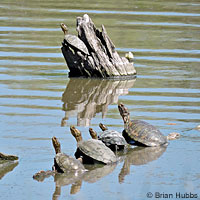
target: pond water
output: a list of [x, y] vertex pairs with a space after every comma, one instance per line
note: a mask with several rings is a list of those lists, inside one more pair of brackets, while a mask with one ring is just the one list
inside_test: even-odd
[[[154, 1], [140, 0], [132, 1], [69, 1], [41, 1], [3, 0], [0, 4], [0, 109], [0, 151], [9, 154], [15, 154], [19, 156], [18, 164], [13, 165], [5, 172], [0, 174], [0, 199], [12, 200], [35, 199], [115, 199], [131, 200], [148, 199], [146, 195], [154, 196], [160, 192], [161, 199], [167, 196], [174, 200], [182, 195], [186, 199], [200, 199], [200, 131], [194, 128], [200, 125], [200, 11], [200, 1], [181, 0], [167, 1], [162, 0]], [[69, 130], [69, 125], [76, 125], [81, 131], [85, 140], [89, 138], [88, 128], [92, 126], [96, 131], [100, 122], [105, 123], [108, 127], [121, 132], [123, 128], [123, 123], [118, 111], [117, 104], [123, 102], [129, 109], [132, 119], [142, 119], [158, 127], [165, 136], [172, 132], [178, 132], [182, 137], [178, 140], [170, 141], [170, 145], [166, 148], [151, 149], [143, 148], [135, 148], [129, 151], [126, 156], [122, 156], [119, 164], [100, 168], [95, 168], [78, 184], [70, 184], [69, 178], [54, 182], [54, 178], [50, 177], [40, 182], [33, 179], [32, 175], [41, 170], [49, 170], [53, 164], [54, 152], [51, 142], [52, 135], [60, 139], [62, 150], [73, 157], [76, 147], [76, 143]], [[103, 24], [121, 56], [130, 51], [134, 53], [135, 59], [134, 64], [138, 74], [137, 79], [116, 81], [111, 80], [68, 79], [68, 69], [60, 49], [63, 35], [59, 25], [62, 21], [69, 26], [71, 34], [76, 34], [76, 17], [84, 14], [88, 13], [98, 28]], [[72, 190], [77, 186], [78, 190]]]

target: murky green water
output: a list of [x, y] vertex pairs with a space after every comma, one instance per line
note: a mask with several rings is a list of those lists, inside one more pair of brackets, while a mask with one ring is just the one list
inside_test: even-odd
[[[13, 165], [4, 173], [0, 175], [0, 199], [14, 200], [29, 199], [122, 199], [126, 200], [139, 199], [147, 199], [146, 195], [149, 191], [155, 196], [155, 191], [164, 194], [172, 194], [174, 200], [177, 192], [183, 194], [197, 194], [200, 199], [200, 159], [199, 155], [200, 147], [200, 131], [194, 129], [200, 122], [200, 20], [200, 1], [181, 0], [169, 1], [160, 0], [156, 1], [65, 1], [13, 1], [3, 0], [0, 4], [0, 125], [0, 152], [15, 154], [20, 157], [18, 165]], [[32, 179], [33, 174], [41, 170], [50, 170], [53, 163], [54, 152], [51, 142], [52, 135], [58, 137], [60, 141], [64, 152], [73, 155], [77, 144], [69, 131], [69, 125], [77, 125], [82, 132], [84, 139], [89, 138], [88, 130], [89, 126], [99, 131], [98, 123], [103, 122], [111, 128], [119, 131], [123, 131], [123, 124], [117, 108], [117, 102], [122, 102], [129, 108], [132, 118], [145, 120], [156, 126], [166, 135], [171, 132], [179, 132], [182, 136], [179, 140], [171, 141], [169, 146], [165, 149], [149, 150], [139, 148], [131, 150], [126, 156], [122, 157], [121, 162], [114, 166], [95, 169], [83, 179], [76, 194], [70, 194], [71, 186], [69, 179], [55, 182], [52, 176], [39, 183]], [[76, 17], [84, 14], [88, 13], [98, 28], [103, 23], [108, 33], [121, 55], [128, 51], [132, 51], [135, 56], [135, 65], [138, 75], [136, 80], [115, 81], [110, 80], [69, 79], [66, 65], [60, 50], [63, 34], [59, 27], [60, 22], [66, 23], [71, 29], [71, 33], [75, 34]]]

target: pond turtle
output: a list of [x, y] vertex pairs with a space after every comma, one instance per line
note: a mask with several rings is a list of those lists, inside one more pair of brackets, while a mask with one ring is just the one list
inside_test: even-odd
[[65, 173], [63, 172], [80, 171], [85, 171], [85, 169], [82, 163], [78, 160], [72, 157], [67, 155], [68, 154], [61, 153], [61, 147], [60, 143], [56, 137], [53, 137], [52, 140], [53, 145], [56, 153], [56, 155], [54, 159], [54, 164], [53, 168], [58, 172]]
[[64, 39], [68, 45], [77, 51], [81, 51], [84, 55], [89, 55], [88, 49], [87, 48], [84, 42], [76, 36], [74, 35], [68, 34], [68, 30], [67, 26], [63, 23], [60, 24], [62, 30], [64, 33]]
[[128, 62], [133, 62], [134, 58], [134, 56], [132, 52], [129, 52], [125, 54], [125, 58], [126, 58], [130, 61]]
[[103, 132], [99, 133], [98, 137], [97, 134], [92, 128], [89, 129], [90, 135], [91, 135], [93, 139], [97, 139], [101, 140], [104, 144], [112, 150], [114, 151], [124, 149], [126, 147], [127, 143], [124, 137], [118, 132], [114, 130], [109, 130], [104, 124], [100, 123], [99, 126]]
[[166, 145], [168, 144], [168, 140], [171, 140], [175, 138], [177, 138], [181, 135], [178, 133], [174, 133], [167, 135], [169, 136], [164, 136], [156, 127], [144, 121], [138, 120], [131, 120], [130, 118], [130, 114], [128, 110], [123, 104], [119, 104], [118, 107], [120, 114], [121, 115], [124, 122], [124, 126], [123, 135], [128, 143], [131, 144], [135, 145], [154, 146]]
[[81, 132], [76, 128], [73, 126], [71, 126], [70, 129], [71, 133], [75, 138], [77, 142], [77, 149], [75, 153], [75, 157], [78, 158], [82, 158], [84, 164], [86, 163], [90, 164], [99, 163], [108, 164], [113, 163], [117, 161], [117, 159], [115, 155], [102, 141], [94, 139], [90, 139], [86, 141], [83, 141], [82, 138]]

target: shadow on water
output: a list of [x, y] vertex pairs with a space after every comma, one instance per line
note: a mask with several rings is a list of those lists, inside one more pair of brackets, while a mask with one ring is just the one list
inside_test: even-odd
[[12, 161], [0, 160], [0, 179], [2, 179], [5, 175], [13, 170], [18, 164], [18, 162], [16, 161]]
[[123, 183], [125, 176], [129, 174], [130, 172], [130, 166], [133, 165], [144, 165], [157, 159], [162, 156], [162, 155], [166, 150], [167, 147], [165, 146], [161, 146], [157, 147], [138, 147], [131, 149], [129, 149], [125, 157], [123, 166], [120, 172], [118, 177], [119, 183]]
[[65, 90], [62, 96], [63, 106], [63, 111], [65, 112], [65, 116], [61, 122], [61, 126], [65, 126], [68, 119], [72, 116], [77, 115], [77, 126], [89, 126], [92, 118], [98, 113], [102, 112], [102, 117], [104, 118], [106, 114], [108, 109], [108, 105], [119, 102], [118, 101], [119, 96], [128, 94], [128, 90], [133, 87], [134, 83], [135, 83], [136, 79], [128, 80], [113, 80], [87, 79], [83, 79], [71, 78], [67, 85]]

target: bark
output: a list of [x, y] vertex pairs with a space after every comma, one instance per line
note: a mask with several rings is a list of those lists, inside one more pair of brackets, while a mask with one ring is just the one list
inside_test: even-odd
[[122, 57], [121, 58], [115, 49], [115, 46], [109, 37], [104, 26], [102, 24], [101, 31], [97, 29], [91, 19], [87, 14], [84, 14], [83, 17], [77, 17], [77, 28], [78, 36], [85, 44], [87, 48], [89, 53], [88, 55], [84, 54], [78, 46], [74, 47], [64, 40], [62, 44], [62, 48], [61, 49], [69, 69], [70, 70], [69, 75], [71, 77], [97, 77], [104, 78], [113, 77], [132, 76], [136, 75], [136, 71], [133, 65], [133, 62], [129, 62], [128, 58]]
[[18, 160], [18, 157], [14, 155], [8, 155], [0, 152], [0, 160]]

